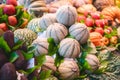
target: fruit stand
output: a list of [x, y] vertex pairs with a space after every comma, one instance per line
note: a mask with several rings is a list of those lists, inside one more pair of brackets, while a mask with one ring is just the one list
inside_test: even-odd
[[120, 0], [0, 0], [0, 58], [0, 80], [120, 80]]

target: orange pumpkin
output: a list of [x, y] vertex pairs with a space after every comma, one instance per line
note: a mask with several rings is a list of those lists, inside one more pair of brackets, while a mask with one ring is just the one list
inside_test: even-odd
[[94, 5], [97, 9], [98, 10], [100, 11], [105, 8], [109, 6], [114, 6], [115, 4], [115, 0], [95, 0], [94, 4], [93, 2]]
[[88, 12], [96, 12], [96, 8], [91, 4], [87, 4], [83, 5], [81, 7], [77, 8], [77, 12], [81, 14], [83, 14], [87, 11]]
[[111, 23], [115, 23], [114, 22], [120, 23], [120, 9], [116, 6], [110, 6], [112, 7], [107, 7], [103, 9], [101, 13], [104, 17], [106, 19], [113, 22]]
[[102, 42], [102, 35], [100, 33], [96, 32], [92, 32], [91, 34], [90, 32], [90, 41], [96, 46], [103, 46], [104, 44]]

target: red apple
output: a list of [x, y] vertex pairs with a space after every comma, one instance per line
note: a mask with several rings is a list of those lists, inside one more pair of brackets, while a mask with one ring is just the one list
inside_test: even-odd
[[91, 18], [86, 18], [85, 22], [86, 26], [91, 27], [94, 25], [94, 20]]
[[98, 27], [104, 28], [105, 24], [105, 20], [103, 19], [99, 19], [101, 20], [95, 20], [95, 25]]
[[7, 31], [8, 29], [7, 25], [5, 24], [7, 23], [0, 23], [0, 29], [4, 30], [2, 31]]
[[101, 34], [102, 36], [104, 33], [104, 32], [103, 28], [99, 27], [98, 26], [95, 30], [95, 32], [97, 32]]
[[4, 14], [6, 14], [10, 16], [10, 15], [14, 15], [16, 12], [15, 7], [12, 5], [5, 5], [3, 9]]
[[89, 13], [88, 11], [84, 11], [83, 15], [84, 13], [84, 17], [85, 15], [87, 17]]
[[8, 18], [8, 22], [11, 26], [15, 26], [17, 24], [17, 20], [15, 16], [9, 16]]
[[10, 5], [17, 6], [17, 0], [6, 0], [6, 4]]
[[91, 12], [90, 14], [93, 19], [100, 19], [100, 12]]
[[78, 22], [85, 21], [86, 17], [82, 15], [81, 15], [79, 16], [78, 16], [77, 20]]

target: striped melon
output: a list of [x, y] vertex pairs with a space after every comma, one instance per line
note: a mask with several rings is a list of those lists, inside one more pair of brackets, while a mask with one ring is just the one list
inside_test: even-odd
[[40, 28], [39, 22], [40, 18], [34, 18], [28, 23], [27, 28], [35, 32], [36, 33], [40, 32], [41, 30], [41, 26]]
[[92, 54], [87, 54], [86, 58], [85, 59], [91, 67], [91, 68], [93, 71], [99, 68], [100, 63], [98, 58], [96, 58], [98, 57]]
[[52, 37], [54, 39], [55, 43], [58, 43], [67, 36], [68, 32], [67, 28], [63, 25], [59, 23], [54, 23], [52, 24], [47, 28], [46, 33], [47, 38]]
[[42, 16], [39, 23], [42, 29], [47, 29], [48, 26], [52, 24], [57, 22], [56, 19], [56, 15], [51, 13], [52, 14], [48, 13], [50, 14], [44, 14], [46, 15]]
[[77, 12], [75, 8], [73, 6], [69, 5], [65, 5], [61, 7], [57, 10], [56, 14], [56, 18], [59, 23], [63, 24], [68, 27], [75, 23], [75, 22], [77, 18]]
[[79, 68], [77, 64], [73, 59], [67, 59], [69, 58], [66, 59], [65, 57], [63, 64], [62, 62], [58, 68], [58, 70], [60, 74], [60, 78], [63, 80], [73, 80], [79, 76], [80, 74]]
[[77, 24], [73, 24], [69, 29], [70, 36], [71, 34], [74, 38], [75, 36], [75, 39], [79, 41], [81, 45], [82, 44], [83, 44], [87, 42], [89, 37], [89, 30], [88, 30], [86, 25], [81, 23], [75, 23]]
[[34, 40], [37, 38], [37, 34], [34, 32], [26, 28], [22, 29], [18, 29], [14, 31], [14, 36], [17, 38], [22, 40], [26, 42], [27, 45], [30, 45], [33, 41]]
[[52, 73], [54, 73], [57, 69], [55, 65], [54, 64], [54, 58], [50, 56], [46, 55], [46, 60], [44, 64], [42, 65], [41, 70], [44, 70], [42, 71], [47, 70], [52, 70]]
[[70, 38], [66, 38], [64, 39], [60, 42], [59, 53], [61, 56], [69, 58], [74, 58], [79, 57], [80, 53], [80, 45], [78, 41], [74, 39]]
[[48, 54], [48, 49], [49, 43], [47, 42], [47, 38], [38, 38], [34, 40], [32, 44], [32, 45], [36, 47], [35, 54], [35, 56], [38, 56], [44, 54]]
[[48, 8], [46, 8], [46, 5], [44, 0], [35, 0], [37, 1], [33, 1], [33, 2], [29, 4], [27, 9], [28, 13], [34, 15], [36, 17], [40, 17], [46, 12], [48, 12]]

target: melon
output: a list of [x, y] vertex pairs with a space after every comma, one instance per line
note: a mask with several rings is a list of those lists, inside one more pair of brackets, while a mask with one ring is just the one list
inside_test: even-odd
[[78, 41], [74, 39], [70, 38], [67, 38], [63, 39], [60, 43], [59, 52], [60, 56], [62, 56], [68, 58], [74, 58], [79, 57], [80, 53], [80, 45]]
[[57, 22], [56, 17], [56, 15], [51, 13], [47, 14], [44, 14], [46, 15], [42, 16], [39, 22], [40, 25], [42, 29], [45, 29], [43, 30], [47, 29], [48, 26], [52, 24]]
[[63, 80], [73, 80], [79, 76], [80, 75], [80, 71], [78, 66], [76, 62], [72, 59], [67, 59], [69, 58], [66, 59], [65, 57], [63, 64], [62, 62], [58, 68], [58, 72], [60, 73], [60, 78]]
[[46, 71], [49, 70], [53, 70], [52, 71], [53, 74], [57, 69], [55, 65], [54, 64], [54, 58], [50, 56], [46, 55], [46, 60], [44, 64], [42, 65], [41, 70], [45, 71], [44, 70]]
[[47, 40], [47, 38], [38, 38], [34, 40], [32, 44], [32, 45], [36, 47], [35, 52], [35, 56], [37, 56], [45, 54], [45, 55], [48, 54], [48, 50], [49, 44]]
[[60, 23], [68, 27], [75, 23], [77, 18], [77, 13], [76, 8], [70, 5], [63, 5], [65, 6], [61, 6], [57, 11], [56, 14], [56, 18], [58, 22], [59, 23]]
[[75, 23], [77, 24], [73, 24], [69, 29], [70, 36], [71, 34], [74, 38], [75, 36], [75, 39], [79, 41], [80, 44], [83, 44], [87, 42], [89, 37], [89, 30], [88, 30], [86, 25], [81, 23]]
[[34, 40], [37, 38], [37, 34], [31, 30], [30, 30], [26, 28], [22, 29], [18, 29], [14, 31], [14, 37], [22, 40], [25, 42], [26, 42], [27, 45], [30, 45], [33, 41]]
[[41, 26], [40, 28], [39, 22], [40, 18], [34, 18], [28, 23], [27, 28], [35, 32], [36, 33], [40, 32], [41, 30]]
[[54, 39], [55, 43], [57, 44], [68, 35], [68, 31], [66, 27], [63, 25], [59, 23], [54, 23], [52, 24], [47, 28], [46, 33], [47, 38], [51, 38], [50, 37]]
[[91, 67], [91, 68], [93, 71], [99, 68], [100, 64], [99, 59], [97, 58], [98, 57], [92, 54], [87, 54], [86, 58], [85, 59]]

